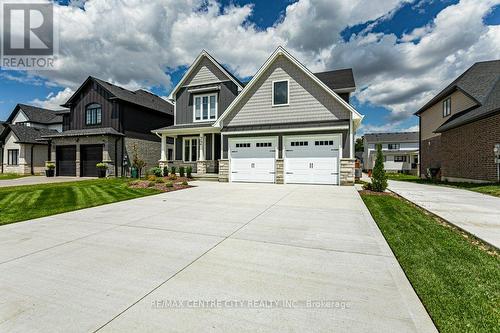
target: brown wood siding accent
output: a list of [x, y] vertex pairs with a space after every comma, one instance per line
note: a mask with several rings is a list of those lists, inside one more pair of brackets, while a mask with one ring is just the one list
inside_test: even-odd
[[[117, 102], [109, 100], [110, 96], [108, 92], [90, 80], [86, 87], [82, 89], [77, 99], [71, 108], [71, 114], [70, 129], [76, 130], [90, 128], [110, 127], [120, 131], [119, 122], [119, 118], [116, 114]], [[93, 103], [101, 104], [102, 110], [101, 114], [102, 118], [101, 124], [88, 126], [85, 123], [85, 117], [86, 107]]]
[[62, 126], [63, 131], [66, 131], [70, 129], [71, 121], [70, 114], [64, 114], [63, 117], [63, 128]]
[[[189, 124], [193, 123], [193, 94], [188, 91], [188, 88], [184, 87], [178, 90], [178, 92], [176, 95], [176, 124]], [[231, 81], [219, 82], [220, 88], [218, 92], [218, 116], [220, 116], [232, 102], [236, 97], [238, 93], [238, 87]]]
[[154, 134], [150, 132], [153, 130], [159, 128], [173, 125], [173, 116], [150, 110], [146, 108], [129, 103], [121, 102], [121, 121], [123, 128], [123, 133], [128, 137], [143, 139], [153, 141], [157, 141], [161, 140]]

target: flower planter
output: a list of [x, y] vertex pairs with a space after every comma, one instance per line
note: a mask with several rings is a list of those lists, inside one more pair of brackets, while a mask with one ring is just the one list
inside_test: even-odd
[[106, 169], [100, 169], [96, 170], [98, 171], [98, 178], [105, 178], [106, 176]]
[[45, 173], [46, 177], [54, 177], [55, 174], [55, 170], [53, 169], [49, 169], [45, 170]]

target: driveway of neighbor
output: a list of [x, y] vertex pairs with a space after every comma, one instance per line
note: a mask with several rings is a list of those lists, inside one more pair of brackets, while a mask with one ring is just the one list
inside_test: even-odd
[[4, 180], [0, 180], [0, 187], [20, 186], [25, 185], [31, 185], [44, 184], [55, 183], [66, 182], [86, 180], [92, 179], [94, 178], [80, 177], [68, 177], [60, 176], [56, 177], [34, 176], [23, 177], [14, 179]]
[[467, 190], [443, 186], [430, 185], [399, 181], [389, 181], [389, 189], [401, 196], [421, 207], [422, 207], [475, 236], [500, 249], [500, 198]]
[[[126, 201], [0, 227], [0, 332], [131, 332], [135, 331], [148, 332], [221, 332], [332, 332], [437, 332], [433, 324], [354, 187], [246, 184], [196, 182], [195, 188]], [[308, 306], [308, 301], [328, 301], [324, 303], [312, 303], [317, 307]], [[199, 307], [197, 301], [213, 302]]]

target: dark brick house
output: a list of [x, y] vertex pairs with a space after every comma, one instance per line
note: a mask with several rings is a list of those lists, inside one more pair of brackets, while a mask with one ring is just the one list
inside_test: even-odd
[[56, 162], [56, 176], [97, 176], [96, 163], [105, 162], [109, 166], [108, 175], [122, 176], [127, 174], [134, 154], [146, 162], [146, 167], [152, 167], [157, 165], [161, 147], [160, 138], [150, 131], [159, 126], [168, 126], [173, 124], [173, 105], [160, 97], [144, 90], [132, 91], [90, 76], [70, 98], [63, 106], [69, 109], [65, 112], [60, 112], [63, 117], [63, 125], [62, 132], [41, 136], [50, 142], [51, 150], [51, 160]]
[[440, 172], [440, 176], [443, 180], [456, 181], [498, 181], [498, 166], [495, 162], [496, 157], [494, 151], [495, 144], [500, 144], [500, 60], [476, 63], [445, 88], [415, 113], [420, 118], [420, 134], [421, 176], [427, 175], [430, 168], [434, 168]]

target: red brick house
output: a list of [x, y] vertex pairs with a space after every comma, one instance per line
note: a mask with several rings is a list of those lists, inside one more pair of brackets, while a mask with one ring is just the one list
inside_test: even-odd
[[498, 181], [498, 166], [494, 150], [495, 145], [500, 143], [500, 60], [477, 62], [446, 87], [415, 113], [419, 117], [420, 133], [420, 152], [421, 156], [420, 173], [423, 177], [429, 174], [430, 169], [437, 170], [442, 180], [455, 181], [485, 182]]

